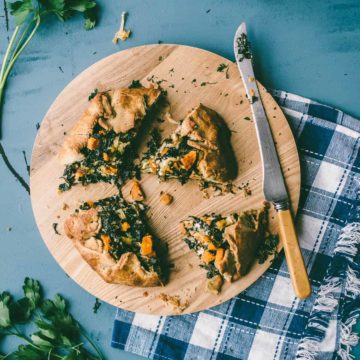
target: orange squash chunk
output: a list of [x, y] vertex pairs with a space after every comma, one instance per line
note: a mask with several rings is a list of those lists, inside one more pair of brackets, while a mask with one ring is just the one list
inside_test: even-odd
[[95, 138], [91, 137], [90, 137], [87, 142], [87, 148], [90, 150], [94, 150], [98, 147], [99, 143], [99, 140]]
[[215, 259], [215, 265], [216, 265], [223, 259], [224, 255], [224, 250], [223, 248], [219, 248], [218, 250], [217, 248]]
[[146, 235], [142, 238], [141, 247], [141, 254], [144, 256], [152, 256], [153, 252], [153, 245], [152, 236], [150, 235]]
[[210, 241], [206, 244], [208, 245], [208, 250], [213, 250], [214, 251], [219, 249]]
[[109, 156], [105, 151], [103, 154], [103, 160], [105, 161], [109, 161]]
[[185, 170], [189, 170], [195, 162], [196, 160], [197, 154], [195, 150], [191, 151], [182, 157], [180, 160], [185, 169]]
[[104, 173], [108, 175], [112, 175], [116, 174], [118, 170], [117, 169], [116, 167], [109, 166], [107, 167], [103, 170]]
[[213, 261], [215, 260], [215, 255], [211, 253], [212, 252], [206, 250], [206, 251], [202, 254], [201, 259], [204, 263], [208, 264]]
[[126, 231], [131, 227], [129, 223], [127, 222], [125, 222], [121, 224], [121, 227], [122, 231]]
[[144, 199], [145, 198], [140, 186], [139, 182], [134, 180], [132, 183], [132, 188], [131, 186], [130, 194], [131, 198], [135, 201], [143, 201]]
[[156, 174], [157, 170], [157, 166], [152, 159], [149, 159], [149, 165], [151, 169], [152, 174]]
[[110, 252], [109, 251], [111, 247], [110, 246], [110, 242], [111, 240], [109, 236], [107, 235], [102, 234], [101, 237], [102, 240], [104, 244], [104, 249], [106, 252]]

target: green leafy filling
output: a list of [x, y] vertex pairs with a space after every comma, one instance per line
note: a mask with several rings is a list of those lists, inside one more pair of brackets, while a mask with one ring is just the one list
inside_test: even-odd
[[[195, 161], [189, 169], [185, 169], [181, 162], [181, 158], [191, 151], [198, 151], [188, 145], [188, 136], [178, 137], [178, 141], [174, 142], [169, 138], [165, 139], [162, 146], [157, 148], [159, 150], [154, 154], [155, 145], [157, 145], [158, 139], [150, 143], [149, 152], [145, 153], [143, 160], [150, 160], [157, 167], [156, 173], [161, 180], [166, 180], [171, 178], [175, 178], [179, 180], [181, 184], [185, 184], [196, 171], [197, 161]], [[163, 164], [166, 163], [166, 168], [163, 170]], [[149, 161], [145, 162], [149, 165]], [[166, 152], [162, 151], [166, 149]], [[169, 161], [165, 160], [169, 159]]]
[[[143, 237], [150, 234], [149, 228], [146, 224], [146, 207], [141, 203], [132, 203], [128, 202], [123, 198], [119, 196], [114, 196], [95, 202], [93, 206], [97, 208], [99, 216], [101, 220], [101, 227], [100, 231], [95, 237], [102, 241], [102, 235], [110, 236], [110, 248], [109, 253], [114, 259], [119, 260], [122, 255], [129, 252], [136, 254], [142, 265], [147, 271], [154, 271], [161, 275], [162, 271], [158, 257], [141, 256], [141, 244]], [[162, 252], [158, 241], [152, 237], [154, 241], [153, 243], [156, 253]], [[85, 203], [79, 208], [86, 211], [91, 207], [89, 203]], [[123, 226], [124, 222], [128, 224], [128, 228]]]
[[[91, 150], [86, 147], [80, 151], [84, 156], [83, 160], [75, 162], [66, 166], [63, 175], [64, 183], [59, 185], [59, 190], [64, 191], [68, 190], [75, 184], [79, 183], [86, 185], [92, 183], [103, 182], [112, 183], [120, 188], [127, 179], [140, 177], [140, 169], [134, 162], [136, 153], [133, 142], [137, 132], [133, 129], [126, 133], [117, 134], [112, 130], [105, 131], [97, 124], [91, 137], [98, 140], [98, 145], [95, 150]], [[105, 153], [109, 159], [103, 157]]]

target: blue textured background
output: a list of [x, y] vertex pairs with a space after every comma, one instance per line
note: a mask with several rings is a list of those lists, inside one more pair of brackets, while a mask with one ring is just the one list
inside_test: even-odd
[[[129, 47], [157, 42], [187, 44], [207, 49], [233, 59], [232, 48], [233, 33], [241, 21], [247, 21], [256, 61], [256, 70], [258, 77], [266, 86], [286, 90], [338, 107], [355, 116], [360, 117], [360, 4], [358, 0], [338, 1], [277, 1], [263, 0], [241, 1], [138, 0], [106, 1], [99, 1], [101, 8], [101, 18], [97, 28], [90, 32], [83, 31], [80, 17], [63, 24], [53, 19], [46, 21], [13, 70], [7, 90], [4, 112], [4, 134], [2, 144], [10, 161], [27, 181], [27, 175], [22, 149], [30, 159], [32, 145], [36, 134], [36, 123], [40, 123], [48, 108], [56, 96], [71, 79], [88, 66], [105, 56]], [[28, 194], [12, 176], [0, 157], [0, 290], [20, 291], [24, 276], [31, 276], [40, 280], [44, 284], [47, 294], [51, 296], [57, 292], [64, 294], [71, 302], [72, 312], [97, 340], [108, 359], [133, 359], [137, 357], [109, 348], [114, 311], [112, 306], [103, 303], [97, 314], [93, 314], [92, 309], [95, 299], [66, 276], [50, 255], [41, 239], [34, 221]], [[132, 37], [126, 42], [116, 46], [110, 41], [119, 24], [121, 10], [129, 11], [127, 26], [133, 31]], [[14, 25], [10, 16], [8, 31], [4, 5], [0, 4], [0, 51], [2, 56]]]

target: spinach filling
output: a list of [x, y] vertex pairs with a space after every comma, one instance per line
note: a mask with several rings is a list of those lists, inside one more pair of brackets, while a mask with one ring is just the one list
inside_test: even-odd
[[[151, 235], [146, 224], [146, 206], [140, 203], [129, 203], [120, 196], [115, 196], [97, 201], [93, 204], [86, 202], [80, 206], [80, 210], [88, 210], [93, 206], [98, 209], [98, 214], [101, 220], [101, 227], [100, 231], [95, 237], [104, 242], [104, 236], [110, 237], [109, 248], [109, 253], [115, 260], [119, 260], [122, 255], [128, 252], [136, 254], [142, 266], [148, 271], [154, 271], [161, 275], [162, 270], [158, 256], [143, 256], [141, 252], [141, 244], [144, 237]], [[154, 248], [156, 255], [161, 251], [158, 240], [154, 238]]]
[[[191, 218], [192, 227], [187, 228], [187, 236], [183, 239], [190, 249], [195, 251], [201, 259], [202, 255], [205, 251], [214, 256], [214, 260], [207, 262], [203, 262], [199, 265], [207, 271], [207, 278], [210, 279], [217, 275], [221, 275], [215, 264], [215, 257], [218, 249], [223, 249], [224, 251], [229, 248], [229, 244], [225, 241], [223, 237], [226, 225], [220, 226], [221, 223], [226, 224], [227, 218], [220, 215], [211, 214], [213, 215], [206, 215], [201, 218], [193, 216]], [[215, 250], [209, 249], [209, 244], [205, 242], [202, 242], [195, 238], [191, 232], [200, 233], [210, 238], [212, 245], [217, 249]], [[231, 214], [231, 220], [235, 222], [238, 218], [238, 214]]]
[[[186, 136], [181, 137], [177, 135], [176, 141], [174, 141], [170, 138], [165, 139], [160, 147], [155, 147], [155, 143], [148, 143], [148, 151], [144, 154], [143, 159], [147, 164], [152, 163], [156, 169], [155, 171], [158, 177], [162, 180], [166, 180], [171, 178], [175, 178], [179, 180], [181, 184], [185, 184], [196, 171], [197, 164], [199, 155], [197, 150], [188, 145], [188, 137]], [[181, 160], [186, 155], [191, 152], [197, 152], [196, 159], [189, 167], [185, 167]], [[153, 166], [149, 165], [150, 169]]]
[[59, 185], [59, 190], [64, 191], [68, 190], [74, 185], [79, 183], [85, 185], [92, 183], [103, 182], [111, 183], [119, 187], [127, 180], [134, 177], [139, 178], [140, 174], [140, 170], [138, 166], [133, 163], [136, 152], [133, 145], [133, 141], [136, 135], [136, 130], [133, 129], [126, 133], [117, 134], [112, 130], [105, 130], [97, 124], [94, 129], [93, 133], [90, 138], [95, 139], [98, 145], [92, 150], [85, 146], [81, 151], [84, 156], [83, 160], [75, 162], [66, 166], [63, 175], [64, 182]]
[[[220, 215], [213, 214], [204, 216], [200, 218], [194, 216], [190, 217], [191, 221], [185, 221], [186, 234], [184, 240], [190, 249], [195, 251], [202, 261], [203, 262], [199, 265], [207, 271], [207, 278], [210, 279], [217, 275], [221, 275], [221, 274], [215, 264], [217, 252], [220, 248], [224, 251], [229, 248], [228, 242], [224, 240], [224, 234], [227, 227], [239, 221], [245, 226], [256, 231], [257, 217], [256, 213], [247, 212], [240, 214], [234, 213], [227, 217]], [[269, 235], [260, 247], [258, 251], [257, 257], [260, 263], [264, 262], [269, 255], [273, 254], [274, 248], [277, 244], [276, 239], [277, 237], [273, 235]], [[204, 259], [203, 257], [204, 251], [208, 253]]]

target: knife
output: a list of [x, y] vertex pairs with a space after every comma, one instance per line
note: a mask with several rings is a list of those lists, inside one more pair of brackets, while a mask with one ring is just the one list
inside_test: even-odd
[[247, 38], [246, 27], [245, 23], [242, 23], [237, 30], [234, 39], [234, 48], [236, 60], [251, 108], [261, 155], [263, 174], [263, 192], [266, 200], [273, 203], [278, 215], [280, 236], [284, 245], [284, 249], [289, 271], [295, 294], [299, 299], [304, 299], [310, 296], [311, 292], [311, 288], [303, 259], [297, 238], [290, 207], [290, 202], [270, 128], [259, 93], [253, 70], [251, 48]]

